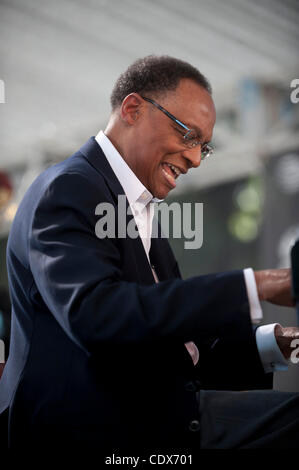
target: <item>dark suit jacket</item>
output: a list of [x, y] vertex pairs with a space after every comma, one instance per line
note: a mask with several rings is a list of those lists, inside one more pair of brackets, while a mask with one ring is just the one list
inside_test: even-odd
[[[6, 411], [9, 417], [9, 439], [11, 448], [26, 444], [63, 443], [89, 445], [105, 452], [110, 448], [131, 447], [135, 450], [147, 446], [163, 448], [169, 445], [174, 449], [199, 439], [197, 392], [202, 379], [202, 387], [238, 388], [267, 387], [269, 382], [262, 370], [251, 325], [245, 285], [242, 271], [214, 274], [182, 280], [174, 257], [166, 239], [152, 239], [150, 256], [161, 282], [155, 282], [140, 238], [99, 239], [95, 234], [96, 217], [95, 209], [99, 202], [109, 202], [116, 207], [117, 197], [123, 190], [95, 139], [91, 138], [81, 149], [68, 159], [44, 171], [31, 185], [19, 207], [10, 232], [7, 251], [7, 260], [12, 308], [12, 324], [10, 354], [0, 384], [0, 412]], [[201, 351], [200, 366], [195, 368], [183, 342], [196, 341]]]

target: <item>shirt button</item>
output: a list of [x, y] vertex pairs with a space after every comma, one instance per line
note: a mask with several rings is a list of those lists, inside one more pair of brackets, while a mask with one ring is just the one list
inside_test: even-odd
[[141, 199], [144, 200], [148, 198], [148, 195], [146, 191], [144, 191], [141, 196]]
[[189, 424], [189, 430], [193, 432], [198, 432], [200, 429], [200, 422], [197, 420], [192, 420]]

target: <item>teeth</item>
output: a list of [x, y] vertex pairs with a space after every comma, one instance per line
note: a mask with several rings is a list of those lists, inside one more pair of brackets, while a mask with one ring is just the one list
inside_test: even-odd
[[169, 163], [166, 164], [175, 172], [177, 178], [180, 174], [181, 174], [181, 172], [178, 168], [173, 165]]

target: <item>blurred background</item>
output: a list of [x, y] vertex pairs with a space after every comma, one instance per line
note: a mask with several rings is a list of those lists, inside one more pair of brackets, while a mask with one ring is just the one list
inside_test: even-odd
[[[184, 250], [183, 240], [172, 238], [171, 242], [184, 277], [250, 266], [256, 269], [290, 266], [289, 249], [299, 233], [299, 105], [291, 101], [291, 81], [299, 76], [299, 4], [297, 0], [176, 0], [25, 0], [0, 0], [0, 295], [0, 337], [5, 339], [7, 357], [9, 346], [9, 318], [10, 312], [5, 255], [7, 237], [16, 209], [26, 190], [36, 176], [48, 166], [66, 158], [106, 124], [110, 110], [109, 98], [115, 78], [136, 58], [150, 54], [167, 54], [189, 61], [211, 80], [218, 115], [213, 140], [215, 152], [212, 158], [180, 180], [168, 202], [204, 202], [204, 225], [203, 246], [198, 250]], [[275, 389], [299, 391], [299, 366], [291, 365], [288, 371], [275, 373]], [[264, 306], [264, 322], [278, 321], [284, 326], [297, 324], [295, 310]]]

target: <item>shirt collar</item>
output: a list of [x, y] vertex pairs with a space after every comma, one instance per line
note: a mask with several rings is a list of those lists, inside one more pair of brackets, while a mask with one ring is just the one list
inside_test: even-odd
[[95, 139], [102, 149], [108, 161], [120, 183], [126, 195], [130, 205], [133, 206], [141, 204], [142, 206], [146, 207], [149, 202], [157, 202], [161, 201], [154, 197], [145, 187], [137, 177], [125, 161], [109, 139], [102, 130], [96, 135]]

